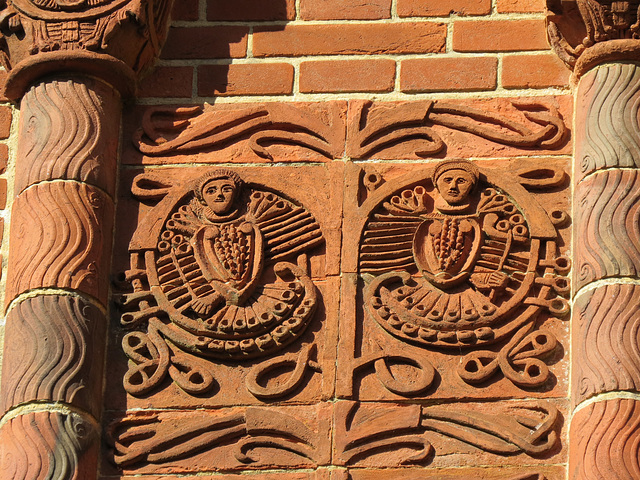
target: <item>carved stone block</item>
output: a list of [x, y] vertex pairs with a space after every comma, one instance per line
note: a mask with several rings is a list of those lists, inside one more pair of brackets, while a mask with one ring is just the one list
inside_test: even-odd
[[111, 241], [105, 239], [105, 232], [111, 232], [113, 221], [113, 201], [103, 191], [85, 184], [66, 181], [38, 184], [26, 190], [14, 200], [10, 244], [12, 254], [9, 260], [6, 299], [7, 303], [20, 293], [35, 288], [48, 287], [78, 290], [94, 297], [106, 305], [108, 288], [107, 279], [97, 273], [108, 267], [111, 255]]
[[576, 290], [589, 283], [600, 279], [614, 277], [637, 276], [640, 272], [640, 227], [637, 221], [637, 217], [640, 210], [640, 172], [636, 170], [625, 170], [611, 169], [588, 177], [576, 186], [574, 196], [577, 208], [576, 223], [576, 263], [574, 271], [574, 286]]
[[112, 87], [95, 79], [83, 79], [81, 83], [75, 76], [40, 83], [30, 89], [21, 101], [21, 139], [18, 155], [21, 168], [16, 169], [15, 192], [19, 193], [32, 184], [49, 180], [76, 180], [96, 186], [114, 196], [119, 131], [120, 103], [119, 95]]
[[351, 171], [347, 199], [359, 199], [359, 205], [346, 208], [345, 228], [354, 233], [343, 241], [343, 271], [355, 273], [343, 276], [337, 395], [361, 400], [427, 398], [480, 398], [556, 397], [566, 390], [564, 347], [566, 343], [570, 261], [566, 254], [568, 215], [566, 162], [549, 160], [544, 169], [528, 167], [526, 161], [509, 164], [509, 173], [501, 165], [453, 161], [416, 165], [403, 164], [354, 167]]
[[13, 306], [8, 315], [5, 331], [4, 361], [2, 367], [3, 388], [0, 407], [3, 412], [13, 406], [32, 401], [64, 402], [89, 412], [98, 417], [101, 410], [101, 396], [103, 383], [104, 345], [103, 339], [107, 328], [105, 317], [96, 307], [76, 297], [51, 295], [28, 298]]
[[571, 448], [569, 466], [569, 478], [579, 480], [598, 478], [606, 480], [618, 478], [633, 479], [640, 470], [640, 464], [638, 454], [638, 443], [640, 439], [640, 402], [632, 399], [612, 399], [590, 404], [577, 411], [572, 418], [570, 434]]
[[98, 435], [95, 425], [90, 421], [74, 413], [64, 413], [43, 411], [35, 413], [28, 413], [7, 420], [0, 429], [0, 443], [3, 449], [0, 459], [0, 470], [5, 478], [27, 478], [31, 479], [48, 478], [61, 478], [73, 480], [95, 480], [98, 460]]
[[[123, 209], [140, 208], [140, 221], [128, 247], [130, 257], [115, 260], [131, 290], [122, 297], [121, 322], [125, 329], [120, 343], [129, 363], [120, 352], [116, 369], [124, 376], [113, 375], [114, 392], [121, 392], [117, 383], [124, 377], [125, 390], [133, 397], [126, 400], [128, 407], [164, 407], [214, 405], [260, 404], [266, 401], [316, 401], [329, 398], [333, 391], [335, 339], [327, 337], [326, 322], [337, 318], [338, 266], [335, 262], [339, 257], [341, 204], [339, 193], [342, 168], [338, 165], [330, 167], [304, 167], [292, 172], [281, 169], [245, 168], [241, 170], [207, 169], [174, 169], [171, 176], [164, 170], [136, 175], [130, 188], [138, 199], [120, 203]], [[117, 404], [125, 401], [121, 394]]]
[[633, 391], [640, 389], [640, 354], [637, 349], [638, 337], [638, 322], [640, 322], [640, 286], [619, 284], [603, 286], [580, 295], [574, 304], [573, 318], [574, 330], [572, 337], [573, 381], [572, 401], [576, 405], [589, 398], [598, 394], [622, 390]]

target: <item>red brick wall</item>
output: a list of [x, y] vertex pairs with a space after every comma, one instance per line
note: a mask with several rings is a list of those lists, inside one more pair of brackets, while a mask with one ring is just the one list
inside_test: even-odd
[[438, 92], [493, 92], [500, 95], [512, 95], [526, 89], [563, 88], [568, 84], [569, 71], [550, 51], [546, 38], [543, 0], [378, 0], [368, 2], [349, 0], [242, 0], [231, 2], [217, 0], [185, 0], [176, 5], [167, 43], [157, 67], [141, 85], [141, 98], [212, 99], [258, 96], [297, 100], [314, 99], [316, 94], [376, 94], [376, 98], [411, 98], [416, 94]]

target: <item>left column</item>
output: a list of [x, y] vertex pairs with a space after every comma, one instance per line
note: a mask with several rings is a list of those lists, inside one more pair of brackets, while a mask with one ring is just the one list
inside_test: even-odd
[[47, 2], [32, 0], [9, 0], [0, 14], [2, 60], [9, 73], [6, 90], [7, 97], [20, 102], [20, 118], [7, 276], [5, 345], [0, 390], [0, 446], [0, 479], [96, 479], [107, 320], [106, 321], [120, 119], [121, 99], [134, 93], [136, 77], [153, 62], [164, 39], [171, 0], [58, 0]]

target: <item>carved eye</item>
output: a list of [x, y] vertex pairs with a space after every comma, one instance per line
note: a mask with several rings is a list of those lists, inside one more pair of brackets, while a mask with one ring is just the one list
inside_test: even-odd
[[222, 189], [223, 192], [226, 193], [232, 193], [234, 190], [233, 186], [225, 185]]
[[453, 180], [453, 178], [451, 177], [444, 177], [444, 181], [447, 183], [451, 183]]
[[217, 190], [217, 187], [213, 186], [206, 188], [206, 193], [209, 194], [215, 194]]

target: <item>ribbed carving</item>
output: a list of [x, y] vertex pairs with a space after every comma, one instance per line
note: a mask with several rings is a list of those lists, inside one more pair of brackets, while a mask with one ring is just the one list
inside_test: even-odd
[[620, 390], [640, 390], [640, 286], [619, 284], [601, 287], [579, 297], [574, 306], [573, 362], [574, 368], [573, 400], [577, 404], [590, 397], [599, 393]]
[[75, 297], [46, 295], [26, 299], [10, 310], [5, 329], [5, 360], [2, 366], [3, 386], [1, 404], [2, 411], [24, 402], [45, 400], [70, 403], [98, 416], [103, 373], [104, 339], [106, 331], [106, 318], [97, 308]]
[[640, 402], [628, 399], [617, 399], [594, 403], [576, 413], [571, 424], [569, 478], [573, 480], [636, 480], [640, 478]]
[[616, 167], [640, 167], [640, 126], [638, 122], [638, 116], [640, 105], [640, 69], [634, 64], [613, 64], [598, 69], [585, 76], [581, 81], [576, 118], [577, 124], [582, 126], [576, 137], [576, 171], [581, 177], [598, 169]]
[[8, 302], [21, 292], [40, 287], [52, 287], [76, 289], [91, 295], [106, 303], [108, 280], [102, 272], [107, 271], [109, 263], [113, 212], [112, 200], [98, 189], [74, 182], [52, 182], [35, 185], [17, 197], [13, 207], [7, 297]]
[[97, 435], [92, 425], [80, 416], [75, 414], [63, 414], [55, 412], [38, 412], [19, 416], [8, 421], [0, 431], [0, 445], [2, 445], [2, 454], [0, 458], [0, 475], [1, 479], [22, 480], [89, 480], [96, 477], [97, 450], [95, 446]]
[[607, 277], [624, 276], [637, 276], [640, 272], [640, 227], [637, 220], [640, 215], [640, 172], [633, 170], [608, 170], [589, 177], [577, 185], [575, 190], [576, 214], [576, 252], [575, 287], [579, 288], [590, 282]]
[[59, 179], [77, 180], [95, 185], [113, 195], [115, 180], [120, 109], [118, 94], [109, 86], [96, 80], [86, 80], [81, 83], [73, 80], [51, 80], [32, 87], [23, 98], [21, 105], [21, 141], [18, 154], [20, 166], [16, 173], [16, 192], [20, 192], [30, 185], [44, 180]]

